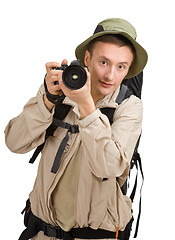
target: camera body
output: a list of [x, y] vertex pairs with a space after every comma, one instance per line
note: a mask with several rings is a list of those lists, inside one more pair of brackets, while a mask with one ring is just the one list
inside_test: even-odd
[[[69, 66], [67, 65], [61, 65], [61, 67], [55, 67], [52, 69], [57, 70], [63, 70], [62, 78], [64, 85], [68, 88], [72, 90], [76, 90], [82, 88], [86, 83], [87, 79], [87, 75], [85, 70], [82, 66], [79, 60], [75, 60], [71, 62]], [[59, 84], [59, 83], [57, 80], [54, 85]]]

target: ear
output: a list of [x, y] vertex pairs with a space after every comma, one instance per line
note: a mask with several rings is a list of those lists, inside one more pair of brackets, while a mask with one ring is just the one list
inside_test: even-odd
[[88, 67], [90, 59], [90, 54], [88, 50], [87, 49], [85, 53], [84, 62], [85, 66], [87, 66]]

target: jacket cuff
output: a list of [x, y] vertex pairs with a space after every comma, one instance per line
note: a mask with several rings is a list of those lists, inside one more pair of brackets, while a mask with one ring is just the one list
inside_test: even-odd
[[46, 105], [45, 105], [43, 97], [44, 97], [44, 93], [41, 93], [41, 92], [37, 94], [37, 100], [39, 109], [42, 114], [45, 118], [49, 120], [52, 116], [53, 118], [54, 110], [56, 108], [53, 108], [51, 112], [47, 109]]
[[83, 128], [85, 128], [93, 122], [100, 117], [101, 113], [99, 109], [98, 109], [86, 117], [82, 119], [79, 119], [78, 121], [78, 125]]

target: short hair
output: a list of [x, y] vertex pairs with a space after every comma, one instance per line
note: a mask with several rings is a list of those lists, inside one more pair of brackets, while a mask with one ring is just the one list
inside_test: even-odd
[[91, 58], [92, 56], [95, 45], [97, 42], [112, 43], [117, 45], [121, 47], [124, 46], [128, 46], [131, 50], [131, 51], [133, 54], [133, 60], [135, 56], [135, 53], [136, 55], [135, 49], [131, 42], [127, 38], [123, 36], [118, 34], [116, 35], [110, 34], [106, 34], [108, 35], [103, 35], [92, 40], [89, 44], [87, 48], [88, 52], [89, 51]]

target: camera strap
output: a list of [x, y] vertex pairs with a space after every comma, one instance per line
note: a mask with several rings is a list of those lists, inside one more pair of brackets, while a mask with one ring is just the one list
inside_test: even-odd
[[[58, 100], [63, 100], [61, 99], [66, 97], [65, 96], [63, 93], [60, 97], [60, 95], [57, 95], [51, 94], [48, 90], [46, 82], [44, 77], [44, 86], [47, 99], [54, 104], [56, 104]], [[47, 73], [45, 76], [46, 78]]]

